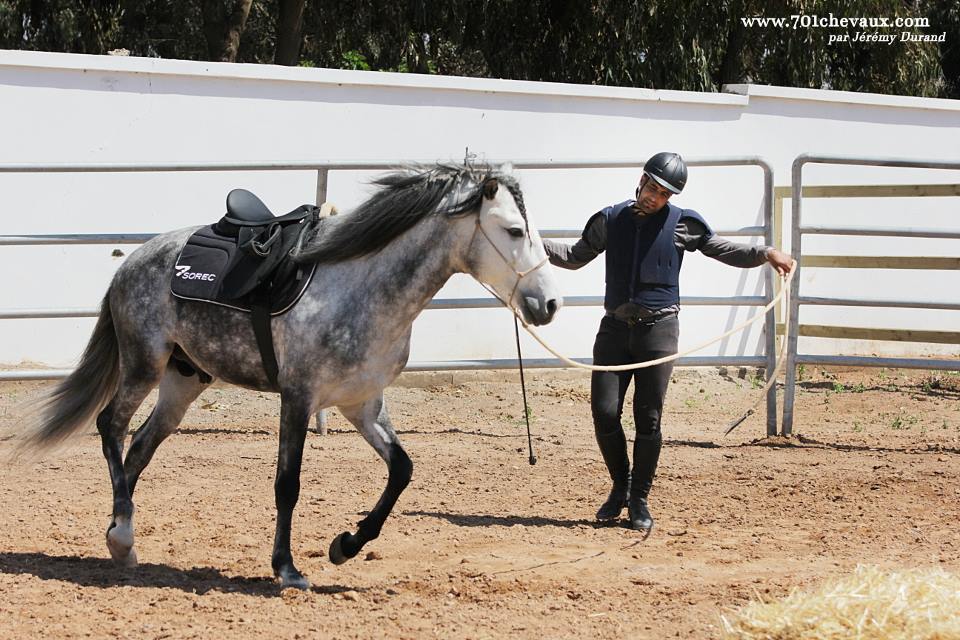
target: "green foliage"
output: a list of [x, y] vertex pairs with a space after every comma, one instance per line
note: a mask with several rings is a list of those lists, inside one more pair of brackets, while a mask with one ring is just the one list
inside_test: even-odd
[[115, 47], [120, 33], [121, 4], [115, 1], [78, 3], [65, 0], [50, 0], [46, 2], [37, 2], [29, 0], [0, 0], [0, 48], [51, 51], [68, 51], [80, 53], [103, 53]]
[[365, 56], [357, 50], [351, 50], [343, 53], [341, 61], [340, 68], [352, 70], [370, 70], [370, 66], [367, 62]]
[[[745, 83], [960, 98], [960, 3], [946, 0], [725, 0], [630, 0], [614, 2], [597, 0], [419, 0], [399, 4], [369, 0], [326, 0], [305, 4], [300, 59], [303, 66], [389, 71], [719, 92], [724, 84]], [[73, 1], [0, 0], [0, 48], [101, 54], [123, 46], [133, 55], [200, 60], [208, 57], [202, 6], [229, 6], [237, 0], [105, 0]], [[932, 34], [946, 33], [945, 42], [900, 42], [886, 43], [829, 42], [830, 35], [878, 30], [853, 28], [746, 26], [741, 19], [753, 17], [788, 18], [795, 14], [826, 16], [929, 17], [930, 27], [913, 31]], [[254, 0], [240, 40], [237, 62], [271, 63], [277, 46], [278, 0]], [[896, 29], [880, 29], [880, 33], [901, 33]]]

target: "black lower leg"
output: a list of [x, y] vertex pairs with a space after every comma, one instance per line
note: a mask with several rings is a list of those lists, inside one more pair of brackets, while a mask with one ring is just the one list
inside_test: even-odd
[[132, 517], [134, 508], [123, 468], [122, 453], [122, 436], [113, 425], [114, 412], [111, 407], [107, 407], [99, 415], [96, 422], [98, 431], [101, 437], [103, 454], [107, 463], [113, 491], [113, 515], [114, 519], [119, 516]]
[[[662, 445], [661, 422], [663, 405], [674, 364], [670, 362], [638, 371], [635, 375], [634, 398], [633, 408], [636, 431], [630, 498], [628, 505], [631, 527], [649, 533], [654, 525], [647, 505], [647, 501], [656, 471]], [[647, 327], [635, 331], [632, 338], [636, 353], [643, 359], [657, 358], [676, 352], [679, 326], [675, 315]]]
[[[124, 470], [131, 499], [136, 487], [141, 472], [150, 461], [156, 448], [156, 444], [151, 436], [147, 427], [156, 412], [155, 408], [134, 435], [124, 462]], [[148, 437], [151, 441], [147, 442]]]
[[629, 475], [629, 462], [626, 451], [626, 440], [621, 428], [613, 432], [603, 433], [597, 428], [595, 432], [597, 442], [611, 478], [612, 487], [607, 499], [596, 513], [597, 520], [610, 520], [618, 517], [627, 500]]
[[616, 519], [620, 514], [627, 498], [629, 471], [629, 460], [627, 456], [626, 441], [620, 419], [625, 395], [630, 379], [628, 375], [605, 372], [595, 372], [591, 379], [591, 408], [596, 440], [612, 482], [612, 487], [609, 495], [596, 514], [597, 519], [603, 521]]
[[638, 434], [634, 443], [634, 464], [631, 476], [631, 486], [628, 506], [631, 524], [632, 528], [649, 532], [653, 526], [653, 519], [650, 514], [647, 501], [655, 475], [662, 446], [662, 436], [659, 430], [651, 434]]
[[277, 475], [275, 481], [275, 497], [277, 516], [275, 538], [271, 564], [275, 574], [281, 577], [285, 584], [299, 585], [304, 578], [294, 566], [290, 547], [292, 515], [299, 497], [302, 456], [307, 427], [310, 416], [309, 411], [294, 409], [289, 406], [290, 402], [283, 402], [281, 408], [281, 431]]
[[278, 473], [275, 483], [275, 496], [277, 515], [275, 538], [271, 564], [276, 576], [288, 571], [298, 573], [294, 566], [290, 547], [291, 539], [292, 515], [295, 506], [298, 500], [300, 487], [299, 474], [300, 469], [298, 464], [296, 469], [289, 472]]
[[341, 539], [341, 547], [343, 555], [348, 559], [356, 556], [366, 543], [378, 537], [385, 521], [394, 507], [399, 497], [408, 484], [412, 476], [413, 464], [409, 457], [399, 444], [393, 443], [391, 447], [387, 486], [374, 508], [358, 525], [357, 534], [345, 534]]

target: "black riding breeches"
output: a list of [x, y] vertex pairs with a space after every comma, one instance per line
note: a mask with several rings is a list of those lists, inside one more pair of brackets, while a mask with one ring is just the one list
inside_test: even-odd
[[[651, 367], [621, 372], [593, 372], [591, 380], [591, 408], [597, 437], [622, 431], [621, 418], [625, 397], [632, 378], [634, 382], [633, 409], [637, 440], [659, 439], [662, 408], [674, 361]], [[602, 319], [593, 350], [593, 364], [598, 365], [618, 365], [650, 360], [676, 353], [678, 346], [679, 320], [675, 313], [648, 324], [638, 323], [632, 326], [607, 315]]]

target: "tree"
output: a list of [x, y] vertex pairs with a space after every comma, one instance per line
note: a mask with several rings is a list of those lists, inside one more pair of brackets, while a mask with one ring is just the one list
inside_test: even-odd
[[252, 0], [202, 0], [203, 30], [207, 45], [208, 59], [216, 61], [235, 62], [240, 44], [240, 37], [250, 12]]
[[935, 34], [940, 33], [946, 33], [944, 41], [939, 44], [940, 66], [942, 72], [944, 84], [940, 97], [960, 99], [960, 4], [954, 1], [946, 0], [932, 1], [929, 13], [931, 24], [930, 32]]
[[305, 0], [279, 0], [279, 13], [277, 21], [277, 41], [274, 62], [280, 65], [295, 66], [298, 62], [300, 54]]
[[[960, 4], [955, 0], [528, 0], [411, 0], [396, 3], [379, 0], [200, 0], [0, 0], [0, 48], [100, 53], [124, 46], [134, 55], [425, 73], [699, 91], [721, 91], [724, 84], [749, 82], [774, 85], [960, 98]], [[930, 17], [929, 34], [947, 33], [944, 42], [899, 42], [879, 44], [829, 41], [836, 28], [749, 25], [742, 19], [752, 17], [829, 16]], [[879, 31], [899, 35], [895, 28]]]

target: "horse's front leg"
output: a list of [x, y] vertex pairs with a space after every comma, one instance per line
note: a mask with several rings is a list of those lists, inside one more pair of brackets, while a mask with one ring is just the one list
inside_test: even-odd
[[305, 589], [309, 587], [309, 582], [294, 566], [290, 546], [292, 514], [299, 497], [301, 464], [305, 437], [311, 414], [308, 394], [283, 392], [281, 396], [281, 413], [280, 436], [277, 473], [275, 483], [275, 497], [277, 512], [275, 539], [272, 557], [272, 565], [275, 575], [281, 579], [282, 587], [291, 587]]
[[341, 564], [357, 555], [366, 543], [378, 537], [384, 522], [412, 477], [413, 464], [401, 445], [388, 416], [382, 394], [361, 405], [339, 408], [344, 416], [354, 424], [368, 442], [386, 462], [388, 467], [388, 479], [386, 488], [374, 508], [358, 525], [357, 534], [342, 533], [331, 543], [329, 554], [330, 560], [335, 564]]

